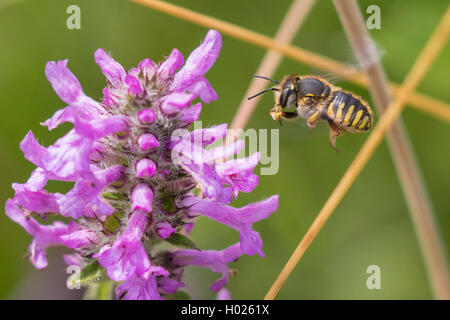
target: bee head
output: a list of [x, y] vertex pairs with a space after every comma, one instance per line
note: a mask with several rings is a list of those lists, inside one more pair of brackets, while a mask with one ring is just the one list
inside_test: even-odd
[[288, 108], [293, 106], [297, 106], [298, 89], [296, 83], [296, 79], [291, 77], [289, 77], [280, 85], [279, 104], [283, 108]]
[[297, 103], [299, 107], [313, 107], [318, 104], [327, 99], [330, 93], [330, 88], [328, 84], [323, 80], [317, 78], [313, 76], [305, 76], [298, 79], [296, 83], [296, 88], [298, 92], [298, 99]]

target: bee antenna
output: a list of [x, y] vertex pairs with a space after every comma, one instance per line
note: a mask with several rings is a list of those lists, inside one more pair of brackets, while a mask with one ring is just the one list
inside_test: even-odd
[[277, 84], [279, 84], [279, 82], [270, 78], [264, 76], [254, 75], [253, 76], [253, 77], [258, 78], [259, 78], [271, 81]]
[[268, 91], [279, 91], [279, 89], [275, 88], [267, 88], [269, 89], [265, 89], [258, 93], [248, 98], [248, 100], [252, 99]]

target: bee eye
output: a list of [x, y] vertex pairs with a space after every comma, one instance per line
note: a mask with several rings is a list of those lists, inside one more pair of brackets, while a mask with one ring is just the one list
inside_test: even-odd
[[310, 105], [314, 104], [315, 100], [315, 97], [307, 96], [303, 98], [303, 100], [306, 105]]

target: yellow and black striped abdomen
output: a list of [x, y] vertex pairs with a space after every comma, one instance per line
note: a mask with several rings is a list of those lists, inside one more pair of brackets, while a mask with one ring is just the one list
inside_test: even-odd
[[349, 92], [345, 91], [339, 91], [335, 92], [332, 100], [326, 108], [326, 116], [345, 131], [364, 131], [368, 130], [372, 127], [373, 119], [373, 113], [371, 109], [365, 101]]

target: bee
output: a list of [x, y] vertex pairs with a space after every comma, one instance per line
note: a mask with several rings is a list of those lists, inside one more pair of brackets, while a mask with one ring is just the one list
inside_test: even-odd
[[360, 97], [351, 92], [335, 86], [320, 76], [310, 75], [301, 76], [296, 74], [285, 76], [281, 83], [275, 80], [266, 77], [254, 75], [255, 78], [260, 78], [274, 82], [277, 86], [266, 89], [248, 98], [251, 99], [267, 91], [275, 91], [275, 106], [270, 110], [270, 114], [274, 120], [281, 122], [281, 119], [290, 120], [301, 118], [306, 119], [307, 125], [311, 131], [319, 121], [327, 121], [330, 129], [329, 140], [330, 144], [334, 149], [338, 150], [336, 146], [336, 138], [344, 132], [354, 133], [367, 131], [373, 126], [373, 113], [367, 102]]

